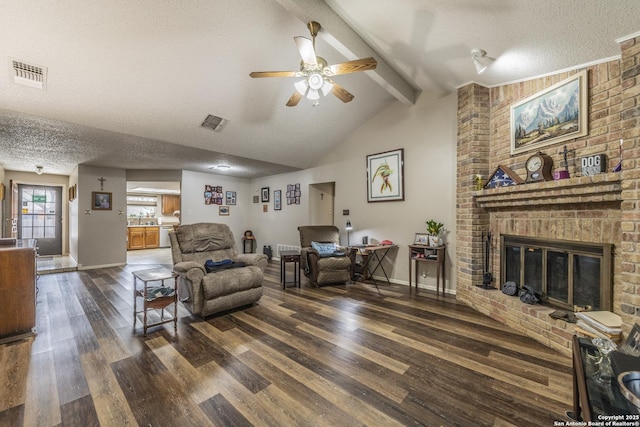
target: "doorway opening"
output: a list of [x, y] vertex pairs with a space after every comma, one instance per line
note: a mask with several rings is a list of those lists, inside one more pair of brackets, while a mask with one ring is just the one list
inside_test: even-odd
[[181, 195], [181, 181], [127, 181], [127, 263], [132, 263], [131, 253], [142, 249], [170, 248], [169, 232], [180, 223]]
[[335, 188], [335, 182], [327, 182], [323, 183], [309, 184], [309, 225], [334, 225], [334, 210]]

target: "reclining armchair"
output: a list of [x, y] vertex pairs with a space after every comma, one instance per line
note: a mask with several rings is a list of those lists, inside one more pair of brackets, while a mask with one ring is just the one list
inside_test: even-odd
[[174, 232], [169, 232], [174, 270], [178, 275], [178, 285], [180, 300], [191, 313], [204, 317], [220, 312], [255, 303], [262, 297], [263, 272], [268, 262], [265, 254], [239, 254], [232, 232], [226, 224], [198, 223], [179, 226]]
[[300, 236], [301, 256], [301, 266], [305, 275], [313, 284], [322, 285], [347, 282], [351, 280], [353, 264], [355, 260], [355, 252], [347, 253], [348, 248], [339, 246], [339, 229], [334, 226], [298, 226]]

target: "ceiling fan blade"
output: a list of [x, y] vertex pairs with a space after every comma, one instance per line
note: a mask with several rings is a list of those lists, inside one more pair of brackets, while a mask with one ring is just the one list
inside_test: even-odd
[[296, 106], [302, 98], [302, 95], [296, 91], [297, 92], [294, 92], [286, 104], [286, 106], [291, 107]]
[[330, 81], [333, 86], [332, 90], [331, 92], [338, 98], [345, 103], [347, 103], [353, 100], [354, 96], [349, 92], [341, 86], [330, 80]]
[[370, 58], [365, 58], [336, 64], [325, 67], [324, 71], [325, 75], [329, 75], [330, 76], [370, 70], [376, 69], [377, 64], [376, 60], [372, 57], [368, 57]]
[[304, 63], [312, 65], [317, 67], [317, 60], [312, 40], [302, 36], [293, 37]]
[[250, 73], [250, 77], [254, 78], [271, 77], [296, 77], [299, 73], [300, 72], [292, 71], [263, 71], [259, 72], [252, 72]]

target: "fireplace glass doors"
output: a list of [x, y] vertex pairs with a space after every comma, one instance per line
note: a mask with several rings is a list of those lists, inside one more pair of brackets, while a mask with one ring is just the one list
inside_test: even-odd
[[556, 240], [549, 240], [516, 236], [501, 235], [501, 276], [505, 281], [513, 281], [520, 287], [527, 285], [533, 287], [546, 303], [571, 310], [575, 306], [591, 306], [593, 310], [611, 310], [612, 278], [612, 245]]

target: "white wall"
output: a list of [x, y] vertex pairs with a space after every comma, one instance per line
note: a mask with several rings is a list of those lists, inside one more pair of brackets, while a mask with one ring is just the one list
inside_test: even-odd
[[[218, 174], [212, 174], [188, 171], [182, 171], [181, 206], [181, 224], [192, 224], [202, 222], [224, 223], [229, 226], [235, 237], [238, 250], [242, 252], [242, 238], [245, 230], [253, 228], [249, 214], [252, 207], [252, 197], [253, 193], [247, 179], [230, 177]], [[229, 205], [230, 213], [227, 217], [219, 215], [219, 205], [205, 205], [204, 198], [205, 185], [221, 186], [223, 193], [227, 191], [236, 191], [236, 205]]]
[[[455, 211], [457, 118], [457, 97], [455, 93], [443, 98], [421, 96], [416, 105], [409, 107], [397, 103], [381, 113], [362, 127], [319, 162], [318, 166], [310, 169], [253, 180], [251, 184], [257, 195], [260, 187], [268, 186], [271, 190], [282, 189], [284, 197], [287, 184], [300, 183], [303, 190], [301, 205], [287, 205], [283, 198], [282, 211], [273, 211], [273, 203], [269, 202], [269, 212], [263, 213], [261, 203], [252, 206], [251, 217], [257, 238], [275, 248], [277, 244], [299, 245], [297, 226], [307, 224], [309, 217], [309, 184], [335, 182], [334, 224], [341, 229], [341, 242], [346, 243], [345, 223], [348, 218], [354, 227], [350, 235], [350, 242], [359, 242], [366, 234], [370, 241], [391, 240], [400, 246], [392, 261], [391, 281], [408, 284], [408, 244], [412, 243], [416, 232], [425, 232], [427, 219], [435, 219], [445, 224], [447, 249], [446, 274], [447, 292], [455, 292]], [[405, 201], [367, 203], [366, 155], [392, 150], [404, 148], [404, 179]], [[428, 277], [419, 279], [422, 286], [435, 287], [436, 265], [428, 265], [425, 269]], [[349, 216], [342, 216], [343, 209], [351, 211]]]

